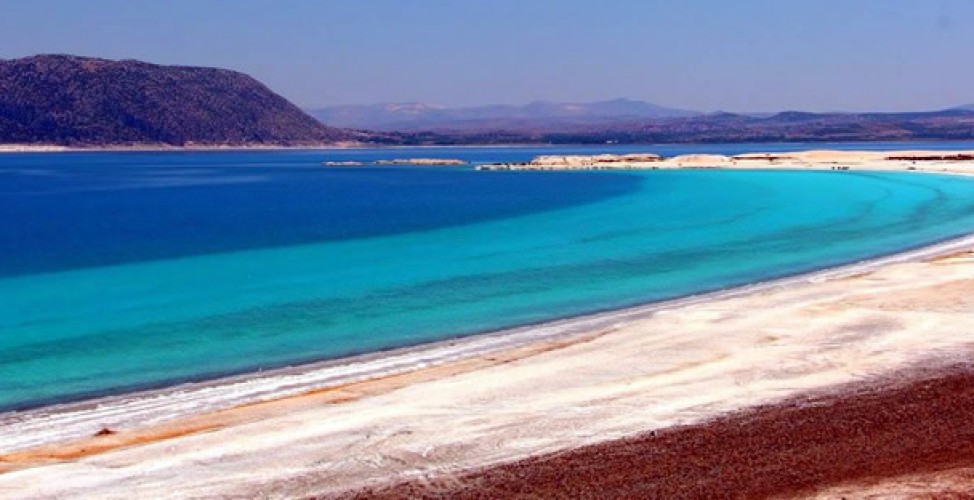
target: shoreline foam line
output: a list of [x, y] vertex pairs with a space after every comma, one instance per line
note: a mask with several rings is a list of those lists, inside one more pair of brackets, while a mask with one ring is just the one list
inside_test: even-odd
[[286, 398], [339, 386], [398, 375], [525, 347], [543, 342], [566, 341], [621, 327], [626, 323], [649, 317], [663, 310], [722, 299], [733, 298], [775, 289], [856, 275], [896, 263], [919, 261], [952, 254], [974, 247], [974, 233], [964, 236], [896, 253], [838, 266], [716, 291], [487, 333], [350, 357], [173, 386], [161, 389], [48, 406], [30, 410], [0, 413], [0, 454], [85, 438], [105, 427], [135, 430], [174, 421], [181, 418], [226, 410], [234, 407]]

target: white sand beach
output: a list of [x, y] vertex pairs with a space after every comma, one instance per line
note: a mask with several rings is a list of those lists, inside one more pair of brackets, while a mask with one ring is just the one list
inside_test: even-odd
[[[1, 455], [0, 495], [21, 497], [242, 496], [298, 496], [333, 493], [402, 478], [441, 474], [705, 419], [718, 414], [848, 382], [869, 379], [921, 364], [928, 367], [968, 358], [973, 347], [974, 257], [974, 241], [964, 240], [936, 250], [950, 255], [931, 258], [929, 252], [871, 264], [802, 277], [773, 285], [657, 308], [602, 329], [553, 339], [358, 382], [339, 384], [294, 396], [186, 417], [165, 423], [113, 428], [118, 434], [69, 440]], [[92, 435], [100, 429], [95, 422], [89, 422]]]
[[852, 151], [810, 150], [806, 151], [767, 153], [750, 153], [734, 155], [700, 154], [688, 154], [665, 158], [652, 154], [539, 156], [526, 163], [506, 163], [480, 166], [480, 170], [601, 170], [624, 169], [692, 169], [709, 168], [833, 170], [871, 170], [944, 172], [974, 174], [974, 151]]

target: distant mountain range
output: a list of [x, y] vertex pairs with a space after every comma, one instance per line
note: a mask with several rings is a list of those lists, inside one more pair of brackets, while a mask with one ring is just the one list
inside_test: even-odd
[[557, 127], [604, 124], [623, 120], [668, 118], [698, 116], [698, 112], [668, 108], [641, 101], [617, 99], [590, 103], [558, 103], [542, 101], [535, 101], [525, 105], [497, 105], [461, 108], [450, 108], [418, 103], [401, 103], [334, 106], [308, 110], [311, 115], [332, 126], [383, 131], [400, 131], [405, 132], [446, 130], [453, 131], [468, 131], [490, 129], [505, 130], [545, 127]]
[[224, 69], [157, 65], [131, 60], [118, 61], [63, 55], [40, 55], [14, 60], [0, 60], [0, 143], [39, 143], [82, 146], [136, 144], [197, 145], [287, 145], [332, 143], [338, 141], [369, 140], [370, 136], [325, 126], [248, 75]]
[[974, 140], [974, 104], [939, 111], [898, 113], [813, 113], [794, 111], [775, 113], [703, 113], [664, 107], [641, 101], [618, 99], [591, 103], [554, 103], [538, 101], [522, 106], [499, 105], [462, 108], [447, 108], [415, 103], [339, 106], [309, 110], [312, 115], [331, 125], [385, 131], [404, 144], [433, 144], [588, 143], [761, 142], [809, 142], [931, 140]]
[[509, 144], [513, 143], [590, 144], [614, 143], [627, 144], [744, 142], [827, 142], [860, 141], [957, 140], [974, 140], [974, 110], [955, 108], [941, 111], [906, 113], [829, 113], [783, 112], [768, 116], [721, 113], [683, 117], [648, 119], [623, 119], [596, 124], [560, 125], [537, 124], [515, 128], [447, 129], [430, 132], [401, 133], [400, 137], [419, 143], [427, 142], [443, 144]]
[[640, 101], [621, 99], [589, 103], [557, 103], [538, 101], [522, 106], [501, 105], [466, 108], [445, 108], [416, 103], [334, 107], [311, 110], [320, 122], [246, 74], [224, 69], [158, 65], [132, 60], [117, 61], [64, 55], [42, 55], [12, 60], [0, 60], [0, 143], [45, 144], [80, 146], [170, 145], [183, 146], [325, 145], [343, 142], [359, 144], [396, 145], [551, 143], [557, 144], [823, 141], [974, 140], [974, 104], [947, 110], [917, 113], [823, 113], [785, 112], [774, 114], [702, 113], [663, 107]]

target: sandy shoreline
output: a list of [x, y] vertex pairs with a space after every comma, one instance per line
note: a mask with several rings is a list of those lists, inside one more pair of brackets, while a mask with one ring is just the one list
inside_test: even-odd
[[[175, 492], [178, 496], [271, 493], [285, 496], [332, 493], [414, 477], [433, 477], [684, 424], [838, 384], [869, 380], [911, 366], [946, 366], [967, 359], [972, 347], [967, 335], [974, 323], [967, 313], [974, 304], [974, 256], [958, 250], [974, 246], [969, 238], [931, 249], [792, 279], [785, 283], [728, 292], [721, 296], [669, 305], [609, 323], [608, 328], [537, 341], [419, 369], [369, 379], [218, 411], [200, 409], [174, 421], [115, 427], [116, 435], [75, 439], [0, 455], [0, 492], [28, 491], [37, 496], [155, 494]], [[30, 430], [8, 419], [1, 426], [9, 439], [71, 425], [70, 421], [46, 423]], [[89, 436], [99, 428], [97, 418], [85, 424]], [[164, 414], [171, 400], [156, 401]]]
[[[974, 351], [974, 260], [974, 235], [924, 248], [836, 268], [718, 292], [405, 349], [84, 402], [0, 414], [0, 497], [263, 496], [338, 495], [368, 487], [379, 488], [406, 480], [441, 485], [483, 467], [503, 467], [538, 455], [636, 437], [649, 431], [704, 424], [723, 415], [841, 386], [857, 387], [917, 368], [935, 372], [969, 362]], [[109, 436], [93, 436], [102, 428], [112, 429]]]
[[467, 472], [454, 476], [429, 478], [358, 491], [357, 498], [388, 499], [425, 498], [715, 498], [774, 498], [810, 496], [820, 498], [969, 498], [974, 473], [974, 379], [974, 370], [968, 363], [934, 371], [920, 369], [897, 373], [868, 384], [856, 384], [800, 396], [772, 405], [748, 408], [696, 424], [686, 425]]
[[974, 234], [926, 246], [852, 263], [725, 289], [495, 331], [352, 356], [166, 386], [158, 389], [143, 390], [48, 405], [22, 410], [0, 412], [0, 471], [4, 471], [3, 454], [89, 437], [102, 428], [129, 429], [161, 424], [204, 413], [221, 411], [235, 407], [297, 396], [310, 392], [373, 380], [380, 380], [412, 372], [505, 353], [544, 348], [549, 345], [582, 341], [597, 332], [612, 331], [629, 322], [650, 318], [656, 312], [793, 286], [865, 273], [896, 263], [920, 261], [954, 253], [974, 246]]
[[801, 151], [766, 153], [760, 152], [731, 155], [707, 154], [687, 154], [666, 158], [651, 153], [639, 154], [561, 155], [543, 155], [522, 163], [505, 163], [481, 165], [476, 169], [485, 171], [510, 170], [514, 171], [549, 170], [661, 170], [684, 169], [809, 170], [843, 170], [908, 171], [974, 174], [974, 151], [968, 150], [940, 151], [914, 150], [884, 151], [869, 151], [806, 150]]

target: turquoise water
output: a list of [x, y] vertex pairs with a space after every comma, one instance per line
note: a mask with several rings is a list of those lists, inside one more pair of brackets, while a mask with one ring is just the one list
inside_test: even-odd
[[[0, 176], [4, 263], [0, 269], [0, 408], [18, 408], [419, 343], [686, 295], [820, 268], [902, 250], [974, 231], [974, 181], [955, 177], [909, 173], [692, 171], [536, 173], [474, 172], [467, 168], [375, 168], [328, 171], [317, 167], [321, 154], [272, 153], [52, 156], [0, 159], [6, 175]], [[512, 154], [510, 150], [485, 150], [482, 159]]]

